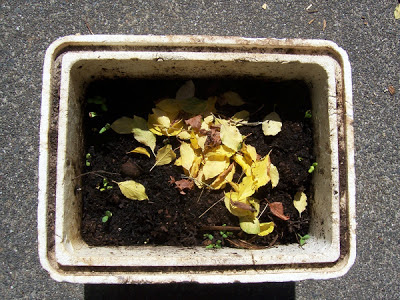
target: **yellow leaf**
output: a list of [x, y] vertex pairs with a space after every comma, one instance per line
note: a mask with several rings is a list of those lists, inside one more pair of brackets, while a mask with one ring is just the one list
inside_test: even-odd
[[191, 135], [188, 131], [184, 130], [180, 132], [177, 136], [179, 139], [184, 140], [190, 140], [191, 136]]
[[255, 186], [253, 180], [251, 176], [245, 176], [241, 182], [238, 187], [238, 191], [239, 199], [241, 199], [249, 197], [255, 193]]
[[[231, 118], [235, 123], [239, 123], [239, 122], [243, 124], [247, 123], [248, 119], [249, 119], [250, 113], [248, 111], [244, 110], [241, 111], [233, 115]], [[236, 126], [240, 126], [239, 124]]]
[[194, 160], [196, 156], [194, 150], [190, 144], [186, 143], [182, 143], [180, 147], [180, 153], [182, 161], [182, 167], [188, 171], [190, 171], [191, 168]]
[[210, 151], [205, 154], [205, 158], [208, 159], [214, 157], [221, 157], [219, 158], [226, 157], [230, 157], [235, 154], [235, 151], [231, 149], [224, 145], [220, 145], [214, 148]]
[[198, 188], [200, 188], [200, 189], [204, 187], [204, 183], [205, 179], [204, 178], [203, 169], [200, 169], [198, 172], [198, 174], [195, 181], [194, 181]]
[[179, 112], [180, 108], [176, 99], [164, 99], [156, 104], [156, 107], [165, 112], [169, 113], [176, 114]]
[[237, 151], [243, 140], [243, 136], [240, 133], [236, 126], [232, 125], [226, 120], [224, 120], [220, 119], [219, 121], [221, 124], [220, 135], [222, 143], [228, 147], [235, 151]]
[[251, 176], [252, 172], [251, 167], [251, 162], [248, 162], [242, 154], [237, 153], [233, 156], [233, 160], [237, 163], [238, 163], [242, 170], [246, 175], [247, 176]]
[[272, 112], [265, 117], [262, 123], [262, 127], [264, 135], [269, 136], [273, 136], [277, 134], [281, 131], [282, 125], [281, 119], [280, 118], [278, 114], [274, 112]]
[[179, 104], [182, 110], [188, 113], [195, 115], [203, 114], [206, 110], [208, 105], [207, 101], [198, 99], [193, 97], [188, 99], [182, 100], [179, 101]]
[[260, 236], [265, 236], [273, 232], [275, 224], [272, 222], [268, 222], [266, 223], [260, 223], [260, 233], [257, 234]]
[[174, 164], [174, 165], [178, 166], [182, 166], [182, 159], [180, 156], [178, 159], [177, 158]]
[[199, 146], [203, 151], [205, 147], [205, 143], [207, 139], [207, 136], [203, 135], [200, 135], [196, 134], [198, 146]]
[[156, 166], [164, 165], [168, 164], [176, 158], [176, 155], [172, 149], [172, 146], [169, 144], [165, 146], [158, 150], [156, 157], [156, 161], [152, 168], [151, 167], [150, 171]]
[[260, 232], [260, 224], [258, 219], [254, 216], [242, 216], [244, 217], [239, 217], [240, 226], [243, 231], [249, 234], [259, 234]]
[[252, 168], [252, 175], [254, 179], [255, 183], [255, 188], [257, 189], [267, 184], [270, 180], [270, 176], [268, 175], [270, 167], [270, 162], [269, 155], [266, 155], [265, 157], [260, 160], [253, 163]]
[[217, 98], [216, 96], [212, 96], [207, 99], [206, 106], [205, 110], [202, 113], [203, 116], [207, 115], [211, 113], [215, 114], [217, 111], [215, 107], [215, 104], [217, 100]]
[[205, 159], [205, 162], [203, 168], [202, 168], [205, 180], [207, 180], [211, 178], [213, 178], [223, 172], [229, 165], [229, 158], [225, 157], [219, 158], [221, 157], [213, 157], [209, 159]]
[[294, 197], [294, 199], [293, 203], [295, 207], [298, 211], [301, 217], [301, 213], [306, 209], [307, 203], [307, 196], [302, 192], [297, 192]]
[[187, 99], [194, 97], [195, 93], [195, 86], [192, 80], [188, 80], [190, 81], [186, 81], [178, 90], [176, 94], [176, 99], [180, 100], [184, 100]]
[[129, 199], [134, 200], [146, 200], [149, 198], [148, 197], [145, 192], [145, 188], [143, 185], [132, 180], [128, 180], [130, 181], [119, 182], [118, 185], [123, 195]]
[[143, 154], [149, 157], [150, 159], [150, 155], [149, 153], [145, 148], [141, 147], [138, 147], [133, 150], [128, 153], [136, 153]]
[[240, 96], [240, 95], [234, 92], [230, 91], [228, 91], [221, 96], [226, 103], [233, 106], [240, 106], [244, 104], [246, 104], [245, 103]]
[[134, 128], [134, 123], [132, 118], [124, 117], [118, 119], [111, 124], [111, 127], [116, 133], [121, 134], [128, 134], [132, 133], [132, 129]]
[[197, 177], [199, 172], [200, 166], [202, 162], [203, 161], [202, 156], [196, 156], [193, 162], [193, 164], [191, 168], [189, 173], [191, 177], [195, 178]]
[[242, 204], [250, 206], [250, 205], [246, 199], [239, 200], [239, 197], [238, 193], [234, 192], [228, 192], [230, 193], [225, 193], [224, 202], [226, 207], [231, 214], [239, 217], [244, 216], [253, 216], [254, 214], [253, 210], [245, 209], [241, 208], [239, 205], [235, 206], [234, 203], [242, 203]]
[[214, 121], [214, 119], [213, 115], [209, 115], [205, 117], [204, 116], [203, 123], [204, 123], [208, 125], [208, 127], [204, 128], [202, 126], [202, 129], [206, 129], [207, 131], [209, 129], [209, 125]]
[[228, 168], [221, 173], [215, 180], [211, 185], [212, 188], [217, 189], [221, 189], [225, 187], [226, 183], [231, 182], [233, 178], [233, 176], [235, 172], [235, 167], [234, 163], [231, 163]]
[[257, 155], [256, 148], [250, 145], [246, 145], [244, 142], [240, 151], [244, 154], [245, 157], [248, 162], [255, 162], [257, 159]]
[[279, 173], [277, 168], [272, 163], [270, 164], [269, 175], [271, 180], [272, 188], [276, 187], [278, 185], [279, 181]]
[[394, 11], [394, 15], [395, 19], [400, 19], [400, 2], [396, 7]]
[[149, 147], [152, 151], [154, 154], [154, 151], [156, 143], [156, 138], [152, 132], [150, 132], [147, 123], [145, 119], [137, 116], [134, 116], [133, 121], [133, 127], [132, 131], [135, 139], [139, 142]]
[[149, 130], [155, 134], [159, 135], [172, 136], [179, 134], [183, 127], [183, 123], [182, 120], [176, 121], [174, 120], [178, 117], [178, 112], [170, 113], [165, 111], [158, 108], [152, 108], [153, 114], [148, 115], [148, 126]]

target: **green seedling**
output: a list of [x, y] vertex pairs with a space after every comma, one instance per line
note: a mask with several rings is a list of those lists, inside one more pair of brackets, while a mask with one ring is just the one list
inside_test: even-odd
[[220, 235], [221, 235], [223, 239], [224, 237], [224, 239], [229, 237], [233, 235], [233, 232], [230, 232], [220, 231]]
[[99, 116], [96, 112], [89, 112], [89, 117], [92, 118]]
[[104, 127], [100, 129], [99, 134], [101, 134], [105, 132], [111, 128], [111, 126], [108, 122]]
[[310, 237], [308, 234], [307, 234], [303, 236], [302, 237], [299, 233], [298, 235], [300, 239], [299, 242], [300, 246], [303, 246]]
[[305, 113], [305, 114], [304, 118], [308, 118], [308, 119], [312, 117], [312, 115], [311, 110], [307, 110]]
[[105, 223], [112, 217], [112, 213], [110, 211], [106, 211], [104, 216], [102, 218], [102, 222]]
[[318, 164], [317, 162], [314, 162], [310, 167], [308, 171], [308, 173], [310, 173], [314, 172], [315, 168], [319, 165]]
[[300, 163], [303, 159], [303, 158], [299, 156], [298, 158], [297, 156], [297, 158]]
[[206, 246], [206, 249], [221, 249], [222, 247], [222, 242], [221, 240], [217, 240], [215, 244], [214, 243]]
[[213, 235], [209, 234], [204, 234], [203, 236], [206, 238], [210, 239], [208, 240], [213, 240], [214, 236], [213, 238]]
[[87, 153], [85, 157], [86, 157], [85, 165], [88, 167], [91, 166], [91, 161], [90, 163], [91, 155], [90, 153]]
[[96, 187], [102, 192], [107, 191], [105, 190], [110, 190], [114, 187], [111, 185], [110, 185], [107, 179], [108, 178], [103, 178], [103, 183], [101, 187], [100, 186]]

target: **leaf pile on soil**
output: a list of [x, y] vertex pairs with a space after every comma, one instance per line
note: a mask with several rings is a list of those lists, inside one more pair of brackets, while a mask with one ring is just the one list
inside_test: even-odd
[[[298, 243], [298, 236], [307, 234], [309, 218], [307, 209], [300, 214], [295, 207], [293, 201], [295, 193], [303, 192], [308, 199], [312, 198], [311, 190], [311, 175], [308, 171], [314, 161], [313, 152], [312, 125], [309, 118], [304, 118], [305, 114], [311, 107], [307, 86], [302, 82], [267, 82], [259, 80], [195, 80], [196, 97], [203, 99], [233, 91], [246, 101], [239, 110], [247, 110], [250, 114], [250, 122], [258, 122], [273, 111], [282, 119], [281, 131], [277, 135], [265, 136], [265, 126], [238, 126], [241, 135], [246, 136], [246, 144], [255, 147], [259, 155], [264, 157], [270, 153], [270, 161], [278, 168], [280, 180], [274, 189], [270, 184], [260, 187], [253, 196], [260, 200], [258, 220], [263, 224], [275, 224], [274, 228], [264, 228], [265, 236], [249, 235], [240, 230], [237, 217], [230, 214], [221, 200], [230, 189], [221, 190], [201, 189], [193, 186], [193, 181], [182, 178], [183, 168], [170, 163], [155, 166], [154, 159], [135, 135], [120, 135], [109, 129], [99, 134], [105, 126], [124, 116], [131, 117], [135, 115], [146, 120], [155, 102], [165, 98], [175, 98], [176, 92], [186, 82], [179, 80], [138, 80], [117, 79], [97, 81], [91, 84], [87, 91], [86, 99], [103, 99], [96, 101], [88, 101], [84, 119], [86, 150], [86, 165], [83, 172], [93, 172], [82, 177], [83, 216], [81, 230], [83, 239], [90, 245], [140, 245], [145, 244], [187, 246], [201, 245], [212, 247], [247, 245], [246, 247], [267, 246], [274, 244]], [[128, 200], [121, 191], [121, 182], [131, 182], [132, 178], [145, 188], [149, 200], [139, 201]], [[169, 144], [173, 150], [181, 145], [174, 136], [157, 136], [155, 145], [151, 142], [145, 145], [156, 153]], [[217, 115], [232, 117], [239, 109], [233, 104], [223, 105], [216, 103]], [[194, 118], [186, 120], [188, 126], [198, 128], [199, 120]], [[105, 222], [101, 222], [107, 211], [113, 213]], [[239, 182], [241, 173], [237, 171], [232, 180]], [[106, 187], [99, 173], [109, 179]], [[96, 112], [97, 117], [88, 117], [91, 112]], [[230, 230], [221, 230], [225, 226]]]

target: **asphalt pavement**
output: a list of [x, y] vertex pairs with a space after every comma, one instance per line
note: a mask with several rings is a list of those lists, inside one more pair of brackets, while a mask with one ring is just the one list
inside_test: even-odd
[[[174, 298], [187, 298], [194, 295], [200, 296], [261, 298], [332, 299], [398, 299], [400, 292], [400, 212], [399, 208], [400, 158], [400, 58], [400, 19], [396, 21], [393, 14], [397, 1], [370, 0], [366, 1], [248, 1], [206, 1], [105, 1], [3, 1], [0, 4], [0, 194], [1, 201], [0, 216], [0, 298], [5, 299], [104, 299], [113, 296], [135, 295], [139, 298], [163, 296]], [[97, 34], [121, 34], [156, 35], [173, 34], [287, 38], [304, 38], [332, 40], [347, 51], [352, 65], [357, 187], [357, 261], [348, 274], [338, 279], [278, 284], [203, 286], [194, 284], [158, 286], [91, 286], [54, 282], [40, 266], [37, 253], [37, 179], [42, 66], [45, 50], [59, 36], [92, 33]], [[394, 86], [394, 96], [389, 91], [389, 86]]]

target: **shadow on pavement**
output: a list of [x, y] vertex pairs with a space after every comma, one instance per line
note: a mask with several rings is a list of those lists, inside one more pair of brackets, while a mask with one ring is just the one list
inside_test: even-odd
[[287, 283], [272, 283], [250, 284], [225, 284], [219, 285], [190, 283], [176, 284], [136, 285], [99, 285], [91, 284], [84, 287], [85, 299], [89, 300], [94, 299], [98, 300], [105, 299], [197, 299], [211, 299], [215, 300], [226, 299], [280, 299], [295, 299], [295, 282]]

